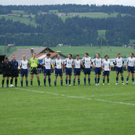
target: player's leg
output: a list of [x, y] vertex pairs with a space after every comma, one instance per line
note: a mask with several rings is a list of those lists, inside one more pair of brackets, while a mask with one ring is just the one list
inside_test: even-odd
[[73, 85], [75, 86], [76, 74], [74, 72], [74, 76]]
[[98, 74], [98, 81], [97, 85], [101, 85], [99, 84], [100, 78], [100, 74], [102, 73]]
[[9, 75], [7, 78], [7, 89], [9, 86]]
[[15, 77], [15, 87], [17, 87], [17, 78], [19, 77]]
[[40, 81], [39, 74], [36, 74], [37, 79], [38, 83], [38, 87], [39, 85], [41, 88]]
[[66, 82], [65, 86], [67, 86], [68, 79], [68, 75], [69, 73], [67, 67], [66, 69], [66, 75], [65, 84]]
[[128, 71], [127, 75], [126, 84], [128, 84], [129, 77], [130, 75], [130, 71], [131, 71], [130, 67], [128, 67]]
[[33, 85], [33, 73], [31, 73], [31, 88]]
[[78, 84], [80, 87], [80, 75], [78, 75]]
[[15, 71], [11, 71], [11, 75], [10, 84], [13, 84], [14, 72]]
[[69, 86], [71, 86], [71, 74], [69, 74]]
[[25, 73], [25, 75], [26, 87], [28, 87], [28, 70], [26, 68]]
[[95, 85], [97, 85], [97, 75], [95, 71]]
[[4, 88], [4, 86], [5, 76], [3, 74], [2, 84], [2, 88]]
[[123, 72], [123, 68], [121, 68], [121, 80], [123, 85], [124, 85], [124, 81]]
[[15, 87], [17, 87], [17, 85], [18, 73], [19, 73], [17, 69], [15, 72], [15, 77], [14, 75], [15, 79]]
[[86, 85], [86, 77], [87, 73], [86, 68], [84, 68], [84, 85]]
[[57, 81], [58, 71], [59, 70], [55, 69], [55, 75], [54, 86], [56, 86]]
[[61, 86], [63, 86], [63, 76], [62, 75], [60, 76], [61, 82]]
[[119, 74], [120, 73], [116, 72], [116, 85], [118, 85], [118, 78]]
[[132, 72], [132, 84], [135, 84], [134, 81], [134, 69]]
[[23, 87], [23, 76], [21, 76], [21, 87]]
[[49, 86], [51, 86], [51, 82], [50, 73], [48, 76], [48, 80]]
[[105, 80], [106, 72], [105, 70], [103, 73], [103, 86], [105, 84]]
[[108, 85], [110, 85], [109, 82], [109, 74], [107, 77], [107, 81]]
[[44, 86], [46, 86], [46, 74], [44, 74]]
[[88, 74], [88, 85], [90, 85], [90, 74]]

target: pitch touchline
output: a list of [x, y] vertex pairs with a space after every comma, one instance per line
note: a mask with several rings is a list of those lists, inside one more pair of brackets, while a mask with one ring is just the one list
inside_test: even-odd
[[113, 101], [105, 100], [99, 99], [95, 99], [87, 98], [83, 96], [70, 96], [62, 94], [60, 94], [49, 92], [41, 91], [31, 90], [27, 89], [15, 88], [15, 89], [28, 91], [32, 92], [43, 93], [54, 95], [67, 97], [72, 98], [84, 99], [89, 100], [93, 100], [102, 102], [115, 103], [119, 104], [130, 105], [135, 106], [135, 104], [129, 103], [119, 102], [115, 101], [117, 102]]

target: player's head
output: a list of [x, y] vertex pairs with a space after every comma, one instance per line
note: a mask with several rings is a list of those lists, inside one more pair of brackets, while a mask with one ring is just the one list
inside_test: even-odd
[[132, 51], [130, 54], [130, 57], [133, 57], [134, 55], [134, 53]]
[[48, 58], [50, 58], [50, 54], [48, 52], [47, 57]]
[[68, 57], [70, 60], [72, 58], [72, 54], [69, 54]]
[[88, 57], [90, 55], [87, 53], [85, 53], [85, 57]]
[[58, 53], [56, 57], [58, 58], [56, 59], [60, 59], [60, 55]]
[[33, 58], [37, 57], [36, 56], [36, 54], [34, 53], [32, 53]]
[[25, 60], [26, 60], [26, 55], [22, 55], [22, 59]]
[[100, 58], [100, 54], [98, 52], [96, 55], [97, 58]]
[[5, 57], [5, 61], [8, 62], [9, 62], [9, 57]]
[[13, 54], [12, 59], [14, 62], [15, 60], [15, 56]]
[[121, 53], [119, 53], [117, 55], [119, 59], [121, 57]]
[[105, 60], [108, 60], [108, 55], [105, 55], [104, 59], [105, 57]]
[[77, 61], [79, 59], [79, 55], [77, 53], [76, 57]]

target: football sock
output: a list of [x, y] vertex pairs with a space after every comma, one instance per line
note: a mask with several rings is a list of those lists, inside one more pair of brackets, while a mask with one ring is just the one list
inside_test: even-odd
[[134, 77], [132, 77], [132, 82], [134, 82]]
[[23, 80], [21, 80], [21, 87], [23, 87]]
[[129, 79], [129, 77], [127, 77], [127, 82]]
[[90, 78], [88, 78], [88, 84], [90, 84]]
[[9, 80], [7, 80], [7, 87], [9, 84]]
[[122, 82], [125, 80], [123, 79], [125, 78], [121, 77]]
[[56, 81], [54, 81], [54, 85], [56, 86]]
[[2, 86], [4, 86], [4, 80], [2, 80]]
[[38, 80], [38, 85], [40, 85], [40, 80]]
[[80, 85], [80, 79], [78, 79], [78, 85]]
[[95, 85], [97, 82], [97, 78], [95, 76]]
[[10, 84], [13, 84], [13, 79], [11, 77]]
[[86, 84], [86, 78], [84, 78], [84, 84]]
[[75, 83], [75, 78], [73, 81], [74, 85]]
[[44, 78], [44, 85], [46, 85], [46, 78]]
[[33, 85], [33, 81], [31, 79], [31, 85]]
[[71, 83], [71, 79], [69, 79], [69, 86]]
[[103, 78], [103, 83], [105, 83], [105, 78]]
[[118, 77], [116, 77], [116, 83], [118, 83]]
[[100, 80], [100, 79], [98, 76], [98, 84]]
[[107, 78], [107, 83], [109, 83], [109, 78]]
[[65, 80], [67, 85], [68, 79], [66, 78]]
[[15, 79], [15, 86], [17, 86], [17, 79]]
[[26, 86], [28, 86], [28, 80], [26, 80]]
[[61, 87], [63, 84], [63, 80], [61, 80]]
[[48, 78], [49, 86], [51, 82], [51, 78]]

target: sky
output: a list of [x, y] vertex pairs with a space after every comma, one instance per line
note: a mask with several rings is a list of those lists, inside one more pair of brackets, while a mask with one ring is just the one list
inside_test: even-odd
[[43, 5], [58, 4], [87, 4], [91, 5], [89, 4], [104, 5], [102, 4], [109, 5], [122, 5], [135, 6], [135, 0], [0, 0], [0, 5]]

